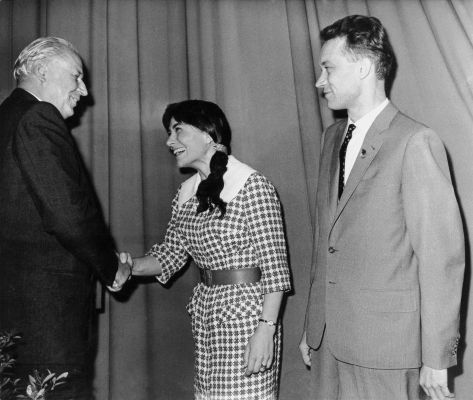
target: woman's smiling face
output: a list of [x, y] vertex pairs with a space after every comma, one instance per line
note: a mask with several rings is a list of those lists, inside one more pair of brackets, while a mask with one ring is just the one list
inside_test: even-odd
[[178, 167], [181, 168], [186, 167], [193, 168], [201, 172], [208, 170], [211, 157], [215, 151], [212, 145], [214, 140], [205, 132], [191, 125], [177, 121], [172, 117], [169, 126], [169, 136], [166, 144], [170, 149], [176, 158]]

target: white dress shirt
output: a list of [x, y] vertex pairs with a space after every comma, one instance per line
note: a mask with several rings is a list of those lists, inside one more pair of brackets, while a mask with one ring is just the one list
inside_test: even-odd
[[347, 125], [345, 129], [345, 134], [350, 124], [355, 124], [356, 128], [353, 132], [352, 137], [348, 145], [345, 160], [345, 166], [344, 183], [346, 184], [347, 180], [355, 162], [361, 149], [366, 134], [374, 121], [384, 108], [389, 104], [389, 100], [385, 99], [382, 103], [355, 122], [348, 118]]

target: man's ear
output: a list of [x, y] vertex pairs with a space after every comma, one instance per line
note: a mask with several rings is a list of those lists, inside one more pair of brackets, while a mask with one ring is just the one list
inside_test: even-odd
[[360, 79], [364, 79], [368, 76], [369, 76], [372, 71], [373, 73], [375, 67], [373, 62], [370, 58], [366, 57], [362, 57], [359, 62], [360, 70], [359, 69], [360, 75]]
[[48, 68], [47, 64], [46, 64], [42, 62], [38, 62], [34, 65], [33, 69], [33, 73], [42, 84], [46, 81], [47, 77]]

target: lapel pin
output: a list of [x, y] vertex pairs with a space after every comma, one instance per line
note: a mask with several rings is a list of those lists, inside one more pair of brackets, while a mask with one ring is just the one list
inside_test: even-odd
[[365, 149], [361, 149], [361, 158], [365, 158], [366, 156], [366, 150]]

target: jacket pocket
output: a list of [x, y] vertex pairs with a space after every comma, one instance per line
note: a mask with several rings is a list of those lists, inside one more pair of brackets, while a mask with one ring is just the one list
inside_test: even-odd
[[197, 285], [193, 288], [192, 293], [186, 306], [186, 310], [191, 317], [193, 317], [195, 312], [195, 304], [197, 300], [197, 298], [200, 294], [199, 293], [201, 290], [201, 285]]
[[407, 313], [416, 311], [418, 308], [417, 291], [412, 289], [402, 290], [384, 290], [360, 289], [361, 295], [361, 307], [368, 311], [375, 312]]
[[261, 289], [259, 284], [243, 284], [241, 285], [229, 285], [230, 290], [226, 291], [225, 295], [221, 297], [215, 310], [214, 320], [218, 324], [222, 324], [234, 320], [242, 320], [249, 317], [254, 318], [261, 316], [263, 297], [261, 293]]

